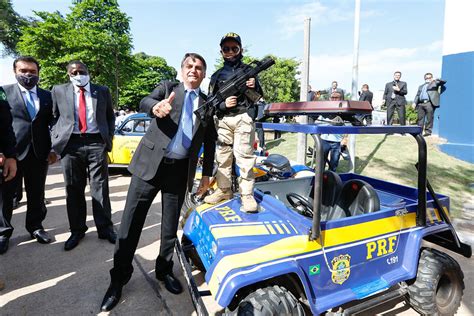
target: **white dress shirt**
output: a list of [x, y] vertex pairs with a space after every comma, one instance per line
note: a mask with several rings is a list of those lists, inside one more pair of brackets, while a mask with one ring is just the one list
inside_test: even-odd
[[[96, 116], [93, 107], [91, 93], [90, 82], [85, 87], [84, 85], [85, 90], [84, 92], [86, 104], [86, 114], [87, 128], [86, 133], [99, 133], [98, 124], [97, 126]], [[75, 118], [74, 128], [73, 133], [80, 134], [80, 131], [78, 126], [79, 122], [79, 107], [80, 87], [73, 85], [73, 88], [75, 96], [74, 100]]]
[[[165, 153], [165, 157], [169, 158], [178, 159], [183, 159], [188, 157], [188, 151], [183, 148], [182, 143], [182, 133], [180, 132], [181, 126], [181, 122], [180, 122], [177, 133], [173, 138], [166, 149]], [[185, 87], [185, 94], [189, 90], [194, 90], [196, 96], [193, 101], [193, 135], [194, 135], [197, 129], [196, 123], [197, 119], [196, 115], [194, 112], [199, 106], [199, 96], [200, 88], [194, 89], [190, 89]], [[180, 121], [182, 118], [185, 106], [183, 105], [182, 109], [182, 113], [180, 117]]]
[[36, 86], [29, 90], [24, 87], [18, 83], [18, 85], [22, 94], [23, 99], [25, 103], [25, 108], [26, 106], [27, 100], [27, 96], [28, 92], [30, 92], [34, 102], [35, 110], [36, 114], [37, 114], [40, 108], [40, 102], [37, 93], [37, 88]]

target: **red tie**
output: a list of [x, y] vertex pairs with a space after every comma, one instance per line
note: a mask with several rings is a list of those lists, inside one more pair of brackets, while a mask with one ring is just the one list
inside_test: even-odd
[[79, 87], [80, 91], [79, 100], [79, 124], [78, 126], [81, 133], [85, 133], [87, 130], [86, 108], [85, 93], [84, 95], [85, 88], [83, 87]]

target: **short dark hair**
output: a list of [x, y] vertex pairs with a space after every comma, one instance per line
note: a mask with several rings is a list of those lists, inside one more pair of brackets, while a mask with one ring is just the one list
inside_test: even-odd
[[336, 81], [332, 81], [331, 85], [332, 84], [334, 83], [338, 84], [338, 82]]
[[40, 70], [40, 66], [38, 62], [34, 57], [30, 56], [21, 56], [17, 58], [16, 58], [13, 63], [13, 69], [16, 70], [16, 66], [17, 62], [25, 62], [32, 63], [36, 64], [38, 71]]
[[68, 72], [72, 66], [72, 65], [77, 64], [84, 66], [88, 72], [88, 68], [86, 64], [79, 60], [72, 60], [67, 64], [66, 68]]
[[395, 70], [394, 75], [398, 73], [399, 73], [401, 77], [402, 74], [401, 71], [396, 71]]
[[366, 87], [368, 90], [369, 88], [368, 84], [364, 84], [363, 83], [362, 88]]
[[433, 77], [433, 74], [428, 72], [429, 73], [425, 73], [424, 77], [425, 79], [427, 75], [428, 77], [428, 75], [432, 77]]
[[181, 64], [181, 69], [184, 65], [184, 61], [185, 62], [187, 58], [191, 58], [194, 62], [197, 59], [201, 61], [204, 67], [204, 71], [206, 71], [207, 65], [205, 59], [200, 55], [196, 53], [186, 53], [183, 58]]

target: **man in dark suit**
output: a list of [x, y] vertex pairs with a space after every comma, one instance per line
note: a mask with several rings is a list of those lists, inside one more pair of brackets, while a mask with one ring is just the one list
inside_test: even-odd
[[[13, 67], [17, 83], [3, 87], [10, 105], [13, 119], [13, 128], [15, 133], [18, 158], [18, 168], [15, 180], [17, 188], [24, 181], [27, 198], [26, 227], [32, 238], [43, 244], [51, 243], [52, 239], [44, 229], [42, 223], [46, 216], [47, 210], [44, 201], [44, 195], [48, 164], [56, 162], [56, 155], [51, 150], [50, 126], [52, 122], [52, 104], [51, 93], [38, 87], [39, 75], [40, 68], [38, 62], [31, 56], [21, 56], [14, 60]], [[7, 214], [10, 219], [12, 214]]]
[[405, 125], [406, 119], [405, 115], [406, 111], [405, 107], [407, 102], [406, 101], [405, 96], [407, 93], [407, 86], [406, 82], [400, 81], [401, 75], [401, 71], [396, 71], [394, 74], [394, 80], [386, 84], [383, 96], [383, 99], [387, 108], [387, 125], [392, 125], [393, 121], [393, 115], [396, 109], [399, 117], [400, 125]]
[[71, 83], [54, 86], [52, 90], [54, 125], [52, 131], [53, 150], [60, 155], [66, 189], [66, 196], [67, 210], [71, 233], [70, 237], [65, 244], [65, 250], [70, 250], [76, 247], [84, 236], [88, 228], [86, 224], [86, 202], [84, 193], [87, 180], [89, 178], [93, 215], [99, 238], [106, 239], [111, 243], [115, 243], [116, 237], [111, 219], [111, 208], [109, 196], [107, 152], [111, 150], [115, 119], [110, 92], [107, 87], [91, 83], [87, 66], [80, 61], [74, 60], [67, 65], [67, 70]]
[[[361, 92], [359, 92], [359, 101], [365, 101], [369, 102], [372, 107], [373, 94], [369, 89], [369, 88], [368, 84], [363, 84], [361, 90]], [[370, 113], [369, 115], [365, 115], [366, 122], [367, 126], [372, 125], [372, 116]]]
[[328, 100], [344, 100], [345, 96], [345, 93], [343, 89], [339, 88], [338, 87], [338, 83], [337, 81], [333, 81], [330, 88], [324, 89], [326, 90], [319, 91], [319, 94], [327, 94], [328, 96], [327, 95]]
[[202, 120], [192, 112], [206, 100], [199, 87], [205, 76], [206, 66], [205, 60], [199, 54], [187, 53], [181, 63], [181, 71], [182, 83], [161, 82], [153, 92], [141, 101], [139, 110], [154, 117], [147, 132], [138, 146], [129, 168], [132, 175], [115, 250], [113, 267], [110, 272], [111, 282], [102, 302], [101, 311], [109, 311], [117, 304], [121, 296], [122, 288], [130, 279], [133, 271], [132, 261], [146, 217], [149, 208], [158, 192], [162, 192], [161, 244], [155, 267], [156, 278], [164, 283], [167, 290], [174, 294], [182, 293], [182, 287], [179, 281], [172, 273], [174, 248], [180, 211], [185, 195], [186, 189], [191, 190], [195, 173], [200, 148], [204, 141], [203, 175], [197, 194], [202, 194], [208, 188], [214, 160], [216, 133], [213, 122], [213, 118], [209, 116]]
[[423, 127], [424, 124], [424, 136], [431, 136], [434, 120], [434, 113], [436, 109], [440, 106], [440, 95], [444, 90], [445, 81], [441, 79], [433, 79], [433, 75], [431, 73], [427, 73], [424, 75], [425, 83], [419, 86], [417, 93], [415, 97], [413, 105], [417, 111], [417, 125]]
[[15, 188], [15, 183], [11, 180], [15, 177], [17, 169], [16, 155], [16, 150], [15, 146], [16, 142], [15, 135], [12, 126], [12, 117], [10, 111], [10, 107], [7, 101], [6, 95], [0, 86], [0, 254], [4, 253], [8, 250], [9, 238], [13, 230], [10, 224], [11, 215], [13, 210], [13, 195]]

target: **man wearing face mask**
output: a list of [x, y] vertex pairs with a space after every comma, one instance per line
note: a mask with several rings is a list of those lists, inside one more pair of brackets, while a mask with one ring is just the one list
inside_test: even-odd
[[[32, 238], [43, 244], [51, 243], [52, 239], [43, 227], [42, 222], [45, 218], [47, 211], [44, 201], [45, 182], [49, 163], [53, 163], [57, 160], [55, 153], [51, 151], [50, 125], [52, 124], [52, 104], [51, 93], [38, 87], [39, 75], [40, 68], [38, 63], [32, 56], [21, 56], [14, 60], [13, 67], [17, 83], [3, 87], [10, 105], [16, 142], [18, 165], [17, 175], [13, 181], [17, 182], [22, 181], [22, 176], [24, 179], [25, 189], [27, 197], [26, 228]], [[10, 230], [8, 237], [12, 235], [13, 227], [9, 226]], [[7, 216], [9, 222], [12, 214], [10, 212]]]
[[[216, 204], [223, 200], [232, 198], [231, 180], [233, 156], [239, 168], [239, 187], [241, 194], [242, 211], [253, 213], [257, 212], [257, 204], [253, 195], [254, 181], [253, 167], [256, 159], [253, 153], [253, 145], [255, 138], [255, 126], [253, 120], [256, 116], [256, 105], [245, 95], [230, 96], [221, 104], [217, 110], [216, 126], [218, 135], [216, 157], [218, 168], [216, 176], [218, 188], [215, 192], [204, 199], [205, 203]], [[224, 60], [224, 66], [215, 72], [211, 77], [209, 91], [211, 95], [217, 93], [221, 85], [240, 69], [250, 67], [242, 62], [243, 50], [240, 36], [235, 33], [228, 33], [220, 40], [221, 53]], [[255, 90], [262, 95], [262, 90], [256, 78], [250, 78], [246, 83], [247, 87]]]
[[432, 73], [427, 73], [424, 75], [425, 83], [420, 86], [419, 87], [413, 104], [416, 110], [418, 115], [417, 120], [417, 125], [423, 127], [424, 124], [424, 132], [423, 136], [427, 137], [431, 135], [434, 121], [434, 113], [436, 109], [440, 106], [440, 95], [444, 90], [445, 81], [441, 79], [434, 79]]
[[107, 87], [90, 83], [89, 71], [86, 65], [80, 61], [74, 60], [67, 65], [67, 71], [71, 82], [54, 86], [52, 90], [54, 125], [52, 131], [52, 144], [55, 151], [60, 155], [66, 189], [66, 203], [71, 235], [65, 244], [65, 250], [70, 250], [76, 247], [84, 236], [88, 228], [86, 224], [86, 213], [85, 186], [89, 178], [93, 215], [99, 239], [107, 239], [110, 243], [115, 244], [116, 236], [111, 219], [111, 208], [109, 196], [107, 151], [111, 151], [115, 119], [110, 92]]

